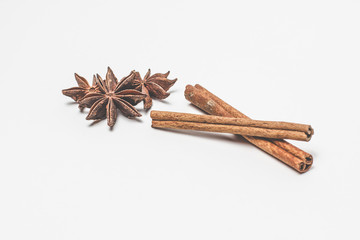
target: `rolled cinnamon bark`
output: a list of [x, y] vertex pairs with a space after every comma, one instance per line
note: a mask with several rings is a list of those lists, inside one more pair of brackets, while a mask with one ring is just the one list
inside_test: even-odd
[[[221, 107], [233, 117], [250, 119], [250, 118], [218, 97], [200, 85], [196, 83], [195, 88], [198, 90], [202, 92], [202, 94], [213, 101], [218, 103]], [[313, 162], [313, 158], [312, 155], [300, 149], [284, 140], [272, 140], [268, 140], [271, 141], [276, 145], [280, 147], [301, 159], [308, 165], [307, 168], [310, 168]], [[218, 115], [215, 113], [213, 114], [208, 112], [208, 113], [214, 115]], [[205, 108], [207, 108], [206, 105]], [[312, 134], [314, 133], [313, 131]]]
[[[244, 138], [254, 145], [301, 173], [308, 171], [312, 164], [313, 160], [312, 156], [289, 143], [283, 140], [272, 140], [264, 138], [252, 137], [244, 136]], [[188, 84], [185, 91], [185, 97], [193, 104], [209, 114], [228, 117], [249, 118], [243, 114], [216, 96], [204, 88], [199, 85], [192, 86]]]
[[238, 134], [244, 136], [250, 136], [270, 138], [279, 139], [290, 139], [303, 141], [307, 141], [308, 139], [305, 133], [297, 131], [282, 130], [274, 129], [259, 128], [255, 127], [249, 127], [230, 125], [217, 124], [201, 123], [194, 122], [172, 121], [162, 121], [152, 120], [152, 127], [157, 128], [176, 129], [187, 130], [191, 130], [211, 132], [226, 133]]
[[[153, 110], [150, 115], [153, 120], [172, 122], [168, 126], [164, 123], [157, 123], [155, 124], [162, 128], [173, 128], [176, 126], [177, 129], [188, 129], [201, 131], [218, 132], [238, 134], [246, 136], [253, 136], [280, 139], [290, 139], [304, 141], [309, 141], [313, 132], [311, 126], [303, 124], [285, 122], [267, 121], [263, 121], [240, 118], [235, 118], [216, 116], [173, 112], [163, 111], [157, 111]], [[186, 122], [197, 123], [199, 124], [191, 124]]]

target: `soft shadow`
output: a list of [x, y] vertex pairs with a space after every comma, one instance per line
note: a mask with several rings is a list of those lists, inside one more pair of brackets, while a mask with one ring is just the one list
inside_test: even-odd
[[314, 168], [316, 168], [316, 166], [312, 165], [308, 171], [304, 173], [299, 173], [301, 174], [305, 174], [309, 172], [313, 171]]
[[149, 111], [150, 113], [151, 109], [151, 108], [147, 109], [137, 109], [140, 113], [147, 114], [148, 114]]
[[232, 136], [238, 140], [236, 141], [243, 141], [249, 144], [250, 144], [243, 136], [239, 135], [234, 135]]
[[249, 144], [242, 136], [234, 135], [225, 135], [222, 133], [215, 133], [205, 132], [186, 130], [186, 131], [171, 129], [167, 129], [155, 128], [155, 129], [163, 131], [170, 132], [178, 134], [189, 135], [203, 138], [220, 140], [230, 142], [235, 142], [243, 144]]
[[[117, 125], [119, 121], [125, 121], [127, 120], [136, 121], [140, 123], [144, 122], [143, 121], [142, 119], [138, 118], [128, 118], [122, 115], [122, 114], [118, 112], [116, 122], [114, 126], [113, 127], [109, 127], [110, 132], [111, 131], [115, 130], [116, 126]], [[106, 118], [102, 118], [104, 119], [95, 120], [87, 126], [90, 127], [94, 126], [98, 124], [104, 120], [108, 120]]]
[[129, 118], [127, 119], [132, 120], [142, 123], [143, 121], [143, 120], [139, 118]]
[[[79, 105], [78, 102], [67, 102], [66, 105], [70, 106], [75, 105]], [[82, 114], [84, 112], [85, 108], [82, 108], [78, 107], [79, 110]]]
[[125, 116], [120, 112], [122, 111], [118, 111], [117, 117], [117, 121], [115, 122], [122, 121], [135, 121], [140, 123], [144, 121], [140, 118], [142, 117], [132, 117], [130, 118]]
[[157, 99], [157, 101], [161, 102], [168, 105], [170, 104], [170, 102], [166, 100], [162, 99]]
[[79, 103], [73, 101], [71, 102], [67, 102], [66, 105], [75, 105]]
[[101, 119], [99, 120], [94, 120], [91, 124], [90, 122], [89, 127], [95, 126], [96, 125], [105, 119]]

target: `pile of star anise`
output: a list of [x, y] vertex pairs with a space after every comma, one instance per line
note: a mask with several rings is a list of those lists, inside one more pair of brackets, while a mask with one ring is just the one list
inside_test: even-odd
[[144, 102], [144, 109], [149, 109], [152, 105], [152, 98], [161, 99], [165, 99], [170, 95], [167, 91], [174, 85], [177, 79], [171, 80], [167, 78], [170, 72], [163, 74], [159, 73], [151, 75], [150, 68], [144, 77], [142, 79], [139, 72], [133, 71], [127, 76], [118, 81], [112, 70], [108, 66], [108, 70], [104, 81], [98, 74], [93, 76], [93, 82], [91, 87], [86, 79], [75, 73], [75, 78], [79, 86], [63, 90], [63, 94], [70, 97], [78, 103], [81, 110], [85, 108], [90, 108], [89, 115], [85, 118], [88, 120], [98, 120], [107, 119], [107, 122], [110, 127], [114, 126], [117, 118], [117, 108], [125, 116], [129, 118], [139, 117], [142, 115], [133, 107], [137, 104], [142, 101]]

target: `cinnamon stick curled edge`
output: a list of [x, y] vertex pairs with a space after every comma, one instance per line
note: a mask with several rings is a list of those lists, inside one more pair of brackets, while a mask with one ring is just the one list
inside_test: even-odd
[[155, 128], [166, 128], [175, 129], [192, 130], [214, 132], [238, 134], [245, 136], [253, 136], [277, 139], [290, 139], [304, 141], [309, 141], [313, 133], [313, 130], [310, 125], [284, 122], [262, 121], [240, 118], [220, 117], [222, 116], [203, 115], [184, 113], [161, 111], [152, 111], [150, 115], [153, 120], [152, 125]]
[[[313, 163], [313, 159], [311, 155], [283, 140], [277, 140], [255, 137], [244, 136], [245, 139], [262, 150], [266, 152], [301, 173], [308, 171]], [[184, 95], [186, 99], [196, 106], [209, 114], [214, 115], [228, 117], [244, 118], [249, 119], [248, 117], [201, 86], [197, 84], [195, 86], [187, 85]]]

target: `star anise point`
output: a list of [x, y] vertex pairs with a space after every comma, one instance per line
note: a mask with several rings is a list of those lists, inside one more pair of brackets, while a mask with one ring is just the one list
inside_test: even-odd
[[151, 75], [151, 71], [149, 68], [147, 72], [144, 77], [145, 78], [141, 78], [141, 76], [137, 71], [134, 76], [133, 85], [135, 89], [139, 90], [147, 96], [144, 100], [144, 109], [148, 109], [151, 108], [152, 104], [152, 98], [163, 99], [167, 98], [170, 94], [170, 93], [166, 92], [174, 85], [177, 80], [178, 79], [171, 80], [167, 78], [170, 73], [170, 71], [167, 72], [163, 74], [159, 73]]
[[95, 83], [91, 86], [85, 78], [75, 73], [74, 75], [78, 85], [78, 87], [75, 87], [67, 89], [62, 90], [62, 93], [66, 96], [71, 97], [74, 101], [79, 102], [83, 97], [89, 93], [97, 90], [97, 87]]
[[108, 120], [107, 124], [111, 127], [115, 124], [117, 117], [117, 108], [127, 117], [140, 117], [141, 115], [131, 104], [141, 101], [145, 98], [145, 95], [140, 92], [136, 90], [127, 88], [127, 78], [131, 77], [132, 73], [119, 82], [117, 80], [111, 69], [109, 67], [104, 81], [97, 73], [96, 81], [100, 91], [99, 93], [85, 96], [82, 100], [81, 103], [87, 106], [92, 106], [86, 119], [89, 120], [102, 119], [107, 118]]

